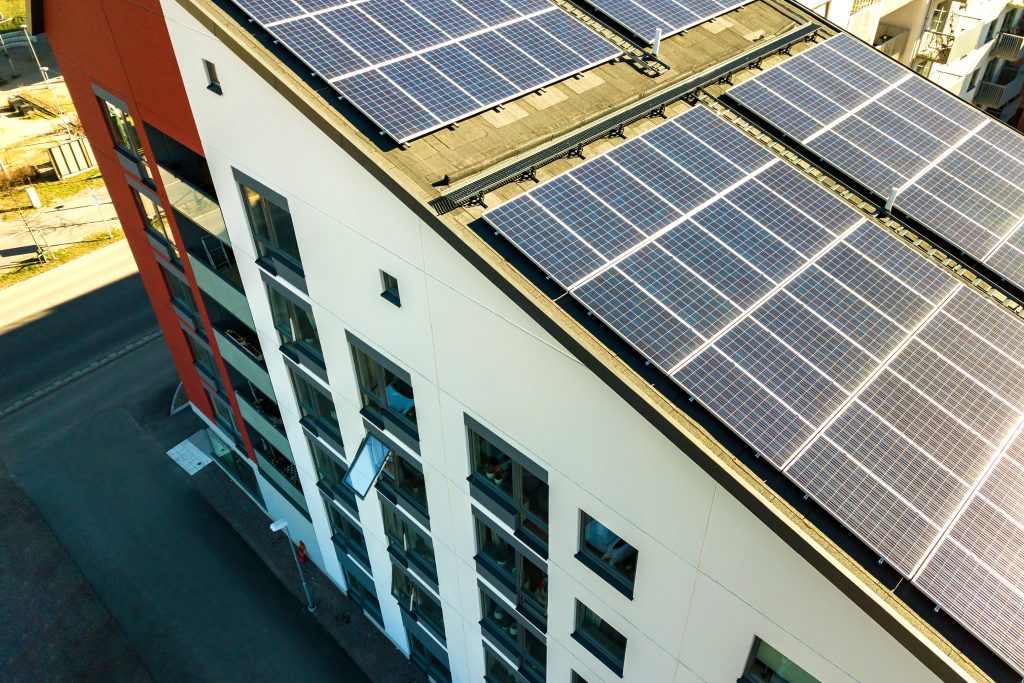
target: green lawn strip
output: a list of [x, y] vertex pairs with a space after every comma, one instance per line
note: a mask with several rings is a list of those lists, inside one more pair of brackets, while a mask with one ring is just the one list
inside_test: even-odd
[[124, 234], [119, 230], [113, 230], [113, 239], [104, 231], [87, 237], [81, 241], [53, 250], [51, 259], [44, 263], [31, 260], [7, 270], [0, 271], [0, 289], [28, 279], [34, 276], [97, 250], [122, 239]]
[[[98, 190], [104, 187], [104, 181], [99, 171], [95, 169], [76, 176], [62, 180], [44, 183], [37, 183], [33, 184], [43, 205], [47, 206], [62, 199], [67, 199], [79, 193], [89, 189]], [[25, 190], [27, 186], [17, 186], [0, 193], [0, 214], [11, 212], [19, 209], [28, 210], [32, 209], [31, 205]]]

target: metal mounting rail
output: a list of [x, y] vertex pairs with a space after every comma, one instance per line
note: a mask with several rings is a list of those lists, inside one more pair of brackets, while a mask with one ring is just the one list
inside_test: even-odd
[[640, 72], [652, 78], [667, 72], [670, 67], [650, 53], [614, 30], [592, 14], [570, 0], [553, 0], [554, 4], [590, 28], [607, 41], [612, 43], [623, 52], [623, 60], [629, 63]]
[[688, 96], [701, 87], [718, 82], [728, 82], [733, 73], [752, 66], [759, 67], [762, 60], [770, 55], [787, 51], [794, 43], [812, 40], [821, 26], [816, 23], [807, 23], [786, 34], [764, 42], [757, 47], [709, 71], [696, 75], [619, 112], [531, 154], [513, 161], [429, 202], [439, 216], [466, 205], [484, 205], [483, 196], [503, 185], [528, 179], [536, 180], [537, 169], [559, 158], [583, 157], [583, 148], [595, 140], [608, 137], [624, 137], [624, 127], [645, 117], [664, 116], [666, 106]]

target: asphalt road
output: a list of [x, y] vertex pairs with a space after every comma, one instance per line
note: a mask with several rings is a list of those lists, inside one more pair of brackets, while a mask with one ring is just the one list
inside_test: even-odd
[[[156, 329], [156, 321], [125, 242], [88, 256], [89, 261], [78, 260], [8, 289], [0, 291], [0, 408], [38, 389]], [[74, 299], [63, 301], [76, 288], [83, 290]], [[111, 274], [118, 279], [106, 283], [106, 276]]]

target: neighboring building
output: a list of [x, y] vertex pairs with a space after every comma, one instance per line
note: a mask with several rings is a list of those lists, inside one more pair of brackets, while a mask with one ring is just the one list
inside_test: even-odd
[[948, 0], [831, 0], [821, 3], [816, 0], [802, 0], [808, 7], [953, 93], [1005, 121], [1015, 118], [1021, 106], [1020, 94], [1024, 86], [1024, 71], [1021, 66], [1024, 55], [1024, 11], [1019, 0], [970, 0], [963, 2]]
[[[493, 10], [506, 28], [519, 21], [513, 5], [543, 19], [509, 36], [534, 45], [496, 68], [444, 37], [441, 46], [467, 70], [420, 69], [420, 79], [397, 81], [394, 61], [377, 72], [337, 46], [339, 26], [303, 15], [335, 5], [321, 0], [245, 0], [307, 61], [342, 85], [375, 84], [371, 98], [354, 89], [347, 102], [228, 0], [83, 0], [45, 3], [46, 29], [92, 145], [189, 399], [206, 426], [215, 460], [271, 518], [285, 518], [313, 560], [431, 679], [460, 681], [978, 681], [1020, 678], [1020, 606], [1008, 601], [1003, 619], [981, 626], [975, 608], [992, 607], [966, 589], [938, 609], [894, 556], [879, 562], [886, 541], [849, 518], [840, 498], [856, 488], [853, 474], [813, 500], [744, 442], [743, 426], [711, 417], [757, 400], [767, 422], [779, 417], [759, 393], [728, 404], [694, 400], [557, 284], [586, 258], [552, 223], [547, 250], [532, 262], [490, 226], [499, 220], [471, 199], [497, 206], [607, 150], [615, 149], [686, 109], [722, 112], [729, 85], [757, 73], [774, 76], [813, 37], [835, 34], [798, 6], [761, 0], [660, 42], [664, 71], [609, 32], [627, 58], [608, 62], [608, 46], [590, 41], [576, 77], [558, 81], [557, 60], [577, 37], [535, 30], [566, 17], [531, 0], [464, 2], [411, 3], [369, 0], [349, 27], [351, 44], [396, 51], [390, 61], [447, 29], [485, 44], [490, 31], [464, 5]], [[731, 178], [746, 156], [833, 182], [796, 181], [807, 193], [786, 213], [765, 199], [749, 209], [787, 217], [795, 242], [832, 229], [832, 216], [858, 216], [859, 230], [882, 237], [901, 225], [860, 211], [889, 191], [842, 175], [845, 157], [788, 140], [789, 149], [731, 115], [718, 145], [691, 140], [694, 177], [714, 171]], [[1022, 295], [1011, 270], [974, 256], [935, 257], [944, 235], [901, 214], [914, 189], [909, 182], [895, 203], [918, 253], [885, 236], [909, 268], [963, 291], [1014, 341], [1024, 330], [1009, 304]], [[653, 225], [671, 213], [641, 188], [624, 176], [605, 186], [613, 196], [578, 226], [611, 244], [637, 235], [616, 225], [647, 209]], [[991, 595], [1022, 594], [1013, 547], [984, 588]], [[819, 315], [842, 336], [883, 337], [864, 306], [857, 331]], [[1006, 313], [959, 282], [997, 295], [998, 274], [1008, 274]], [[705, 243], [709, 263], [726, 263], [741, 247]], [[1024, 368], [1024, 356], [1000, 351], [1004, 378]], [[400, 15], [408, 32], [382, 41], [381, 28]], [[511, 101], [515, 88], [535, 78], [552, 83]], [[569, 213], [591, 199], [588, 188], [558, 204]], [[884, 91], [921, 80], [897, 68]], [[970, 488], [976, 494], [1006, 449], [1004, 444]], [[913, 305], [905, 300], [876, 314], [897, 321]], [[793, 375], [791, 389], [815, 400], [814, 386]], [[861, 306], [857, 281], [837, 316]], [[920, 178], [943, 163], [936, 157], [902, 178]], [[625, 317], [642, 302], [610, 297]], [[431, 110], [414, 102], [416, 92], [436, 98]], [[992, 121], [1009, 146], [1021, 138]], [[423, 85], [443, 72], [448, 90]], [[744, 285], [741, 265], [723, 286]], [[1015, 249], [1008, 226], [997, 247]], [[468, 72], [477, 91], [454, 86]], [[702, 302], [697, 285], [680, 300]], [[939, 486], [939, 475], [913, 486]]]

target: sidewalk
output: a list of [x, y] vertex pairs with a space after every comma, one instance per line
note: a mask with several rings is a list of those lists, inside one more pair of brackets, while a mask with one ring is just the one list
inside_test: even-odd
[[[364, 616], [361, 609], [351, 601], [310, 561], [303, 565], [316, 608], [313, 616], [370, 679], [376, 683], [407, 683], [426, 680], [424, 673], [409, 661], [380, 630]], [[283, 535], [269, 533], [269, 518], [215, 465], [209, 465], [193, 477], [194, 487], [243, 539], [300, 602], [305, 600], [288, 543]]]

